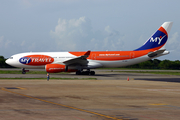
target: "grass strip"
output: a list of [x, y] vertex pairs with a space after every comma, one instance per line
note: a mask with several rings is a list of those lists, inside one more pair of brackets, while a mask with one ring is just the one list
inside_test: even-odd
[[[110, 68], [108, 69], [115, 70], [119, 70], [117, 69], [122, 70], [126, 70], [124, 71], [114, 71], [116, 72], [131, 73], [143, 73], [156, 74], [171, 75], [180, 75], [180, 72], [176, 71], [166, 70], [168, 71], [164, 71], [158, 70], [160, 71], [156, 71], [150, 70], [152, 71], [147, 71], [143, 69], [144, 70], [140, 69], [126, 69], [128, 68], [124, 69], [119, 69], [121, 68], [115, 69]], [[22, 71], [20, 70], [0, 70], [0, 74], [22, 74]], [[28, 71], [30, 72], [26, 72], [26, 74], [47, 74], [47, 72], [45, 71]], [[69, 74], [66, 72], [61, 72], [59, 73], [50, 73], [53, 74]], [[138, 71], [133, 71], [133, 70], [137, 70]]]
[[[20, 70], [0, 70], [0, 74], [22, 74], [22, 71]], [[47, 74], [47, 72], [45, 71], [28, 71], [30, 72], [26, 72], [26, 74]], [[64, 73], [66, 72], [62, 72], [60, 73], [50, 73], [53, 74], [68, 74], [68, 72]]]
[[[51, 79], [50, 77], [50, 81], [52, 78], [52, 80], [56, 79], [57, 80], [97, 80], [97, 78], [58, 78], [52, 77]], [[16, 77], [14, 78], [0, 78], [1, 79], [15, 79], [15, 80], [19, 79], [23, 80], [21, 79], [28, 79], [32, 80], [35, 79], [33, 80], [38, 79], [46, 80], [46, 78], [24, 78]]]
[[176, 72], [166, 71], [115, 71], [117, 72], [130, 73], [143, 73], [152, 74], [156, 74], [169, 75], [180, 75], [180, 72]]

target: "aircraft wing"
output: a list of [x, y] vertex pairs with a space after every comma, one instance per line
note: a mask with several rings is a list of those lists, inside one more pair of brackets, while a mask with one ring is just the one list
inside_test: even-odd
[[85, 54], [76, 58], [75, 58], [62, 62], [68, 66], [69, 65], [73, 65], [77, 64], [80, 65], [87, 65], [88, 62], [87, 59], [89, 56], [91, 51], [87, 51]]
[[155, 57], [160, 55], [167, 49], [160, 49], [162, 50], [158, 50], [154, 52], [151, 52], [147, 55], [150, 57]]

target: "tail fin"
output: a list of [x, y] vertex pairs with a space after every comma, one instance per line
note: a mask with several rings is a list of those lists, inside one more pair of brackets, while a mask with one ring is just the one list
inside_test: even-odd
[[158, 30], [144, 43], [144, 45], [137, 49], [135, 49], [135, 51], [144, 50], [152, 49], [153, 50], [157, 50], [164, 46], [168, 38], [168, 35], [170, 32], [173, 22], [164, 22]]

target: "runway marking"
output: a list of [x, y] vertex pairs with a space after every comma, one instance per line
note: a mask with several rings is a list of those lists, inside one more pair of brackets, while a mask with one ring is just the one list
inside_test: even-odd
[[14, 87], [5, 87], [5, 89], [18, 89], [20, 88]]
[[176, 91], [174, 92], [178, 91], [176, 92], [180, 91], [180, 89], [146, 89], [149, 91], [164, 91], [173, 92]]
[[19, 95], [30, 98], [44, 102], [52, 104], [57, 105], [68, 108], [80, 111], [92, 114], [96, 115], [110, 119], [117, 120], [122, 120], [124, 119], [120, 119], [115, 117], [110, 116], [95, 112], [86, 110], [84, 109], [78, 108], [71, 106], [66, 105], [53, 102], [41, 99], [34, 97], [19, 93], [11, 91], [5, 88], [1, 88], [1, 90], [11, 93]]
[[25, 90], [26, 88], [19, 87], [15, 87], [19, 89]]
[[3, 87], [6, 89], [25, 89], [27, 88], [17, 87]]
[[162, 103], [155, 103], [157, 104], [153, 103], [155, 104], [148, 104], [150, 105], [159, 106], [163, 106], [168, 104]]

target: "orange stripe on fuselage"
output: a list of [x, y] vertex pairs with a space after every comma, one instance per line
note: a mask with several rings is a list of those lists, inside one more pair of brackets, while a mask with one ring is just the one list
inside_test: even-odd
[[[137, 58], [147, 54], [150, 52], [152, 52], [157, 50], [161, 48], [162, 46], [155, 48], [146, 50], [134, 51], [92, 51], [87, 59], [93, 60], [108, 61], [113, 61], [124, 60]], [[87, 52], [68, 52], [71, 54], [77, 56], [81, 56], [85, 54]]]

